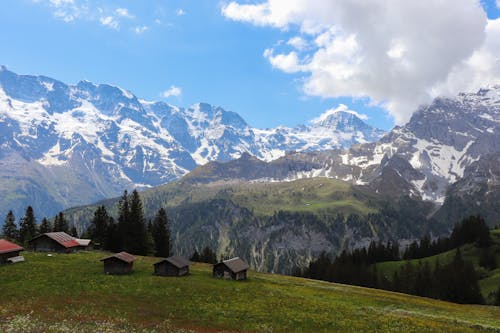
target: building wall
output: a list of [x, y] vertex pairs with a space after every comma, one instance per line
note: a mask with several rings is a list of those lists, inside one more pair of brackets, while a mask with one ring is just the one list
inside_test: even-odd
[[64, 252], [68, 252], [68, 250], [55, 241], [48, 237], [44, 236], [42, 236], [32, 241], [30, 245], [32, 247], [33, 251], [40, 252], [57, 252], [61, 253]]
[[213, 276], [219, 278], [238, 280], [242, 280], [246, 279], [247, 275], [246, 276], [246, 271], [243, 271], [236, 274], [231, 271], [228, 267], [223, 264], [218, 264], [214, 265], [213, 272]]
[[12, 252], [0, 254], [0, 264], [4, 264], [7, 263], [7, 259], [14, 257], [19, 256], [19, 255], [21, 251], [15, 251], [13, 252]]
[[128, 274], [131, 272], [132, 268], [132, 264], [129, 264], [119, 260], [113, 258], [103, 261], [104, 265], [104, 272], [107, 274], [117, 275]]
[[180, 276], [185, 275], [190, 272], [188, 267], [182, 268], [180, 269], [173, 265], [167, 262], [162, 262], [162, 263], [155, 265], [155, 274], [165, 276]]

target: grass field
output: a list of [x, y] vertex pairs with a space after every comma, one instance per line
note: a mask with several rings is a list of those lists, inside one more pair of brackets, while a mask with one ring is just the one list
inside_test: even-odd
[[48, 256], [44, 254], [25, 253], [26, 262], [0, 267], [0, 331], [7, 332], [230, 332], [465, 332], [500, 332], [500, 308], [474, 305], [461, 305], [395, 293], [284, 276], [250, 272], [248, 281], [227, 281], [211, 278], [211, 266], [204, 264], [193, 264], [190, 276], [178, 278], [152, 276], [152, 264], [157, 259], [140, 256], [134, 265], [134, 273], [128, 276], [110, 276], [102, 274], [102, 265], [98, 260], [106, 254], [98, 252], [84, 252], [75, 254]]
[[176, 206], [186, 201], [199, 202], [218, 197], [228, 197], [240, 206], [254, 210], [257, 214], [269, 216], [278, 210], [316, 212], [323, 210], [333, 210], [347, 215], [353, 213], [364, 215], [377, 211], [376, 205], [367, 203], [371, 198], [374, 203], [378, 198], [372, 193], [365, 193], [355, 189], [348, 183], [338, 180], [326, 178], [314, 178], [312, 179], [303, 179], [290, 182], [263, 183], [233, 182], [222, 182], [206, 184], [182, 184], [178, 183], [166, 185], [157, 189], [141, 193], [142, 198], [147, 201], [149, 196], [158, 197], [158, 191], [162, 192], [161, 196], [165, 196], [167, 206]]

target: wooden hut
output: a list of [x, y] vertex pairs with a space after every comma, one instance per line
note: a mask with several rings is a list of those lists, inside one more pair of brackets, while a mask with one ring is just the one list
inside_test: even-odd
[[158, 262], [154, 264], [154, 272], [156, 275], [167, 276], [181, 276], [189, 274], [189, 268], [190, 262], [183, 257], [179, 256], [171, 256]]
[[34, 251], [39, 252], [50, 252], [65, 253], [74, 252], [86, 248], [90, 242], [90, 240], [79, 240], [69, 235], [64, 232], [52, 232], [48, 233], [45, 233], [35, 237], [29, 241], [30, 248]]
[[131, 273], [133, 265], [135, 258], [134, 256], [126, 252], [121, 252], [105, 258], [99, 260], [104, 263], [104, 274], [120, 275], [127, 274]]
[[228, 259], [216, 264], [213, 267], [213, 276], [219, 278], [238, 280], [245, 280], [247, 277], [247, 270], [249, 269], [249, 265], [245, 261], [238, 257], [234, 257], [236, 258]]
[[4, 239], [0, 239], [0, 264], [4, 264], [10, 262], [14, 263], [15, 262], [24, 261], [24, 257], [20, 256], [20, 252], [24, 250], [24, 248], [18, 245]]

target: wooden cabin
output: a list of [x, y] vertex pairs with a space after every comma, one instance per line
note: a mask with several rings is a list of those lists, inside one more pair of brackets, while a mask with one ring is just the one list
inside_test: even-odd
[[64, 232], [52, 232], [48, 233], [45, 233], [35, 237], [29, 241], [30, 248], [36, 252], [47, 252], [68, 253], [73, 252], [84, 249], [90, 244], [90, 240], [85, 240], [77, 239], [71, 236]]
[[134, 256], [126, 252], [121, 252], [99, 260], [104, 263], [104, 274], [119, 275], [130, 274], [132, 271], [133, 263], [135, 260]]
[[189, 268], [190, 262], [183, 257], [179, 256], [171, 256], [158, 262], [154, 264], [154, 274], [162, 276], [181, 276], [189, 274]]
[[0, 239], [0, 264], [10, 263], [9, 262], [13, 263], [21, 261], [24, 261], [24, 257], [20, 256], [20, 252], [24, 250], [24, 248], [16, 244], [11, 242], [4, 239]]
[[245, 280], [247, 277], [247, 270], [249, 269], [249, 265], [245, 261], [238, 257], [234, 257], [236, 258], [228, 259], [216, 264], [213, 267], [213, 276], [219, 278], [238, 280]]

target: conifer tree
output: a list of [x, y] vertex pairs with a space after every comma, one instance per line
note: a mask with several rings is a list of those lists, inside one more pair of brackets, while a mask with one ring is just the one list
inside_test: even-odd
[[69, 232], [69, 228], [68, 223], [62, 211], [58, 215], [56, 215], [54, 222], [54, 226], [53, 231], [56, 232], [63, 232], [67, 233]]
[[88, 229], [89, 238], [91, 238], [94, 244], [103, 249], [110, 249], [107, 247], [110, 229], [110, 218], [105, 207], [106, 206], [99, 206], [94, 213], [93, 218]]
[[6, 216], [2, 230], [3, 237], [11, 241], [17, 241], [19, 237], [19, 232], [17, 228], [17, 226], [15, 222], [15, 218], [13, 212], [10, 210]]
[[78, 232], [75, 225], [73, 225], [70, 230], [70, 235], [74, 237], [78, 237]]
[[27, 243], [30, 240], [36, 235], [36, 220], [34, 214], [33, 208], [29, 205], [26, 210], [25, 215], [22, 219], [20, 225], [19, 241], [23, 244]]
[[130, 251], [130, 246], [131, 240], [129, 236], [131, 231], [130, 220], [130, 211], [128, 194], [127, 190], [125, 190], [119, 202], [119, 213], [117, 229], [118, 235], [119, 233], [120, 244], [114, 244], [119, 246], [122, 250], [126, 251]]
[[49, 222], [47, 218], [43, 218], [41, 223], [39, 227], [39, 232], [42, 234], [47, 233], [52, 231], [52, 227], [50, 222]]
[[137, 190], [134, 190], [131, 196], [130, 201], [130, 229], [128, 235], [131, 241], [130, 246], [131, 244], [130, 251], [133, 253], [143, 255], [148, 255], [148, 247], [147, 234], [146, 221], [144, 217], [143, 205], [141, 199]]
[[168, 222], [167, 214], [164, 208], [160, 208], [155, 217], [151, 228], [152, 234], [154, 241], [154, 250], [155, 256], [162, 257], [168, 257], [170, 254], [171, 245], [170, 242], [170, 232]]

